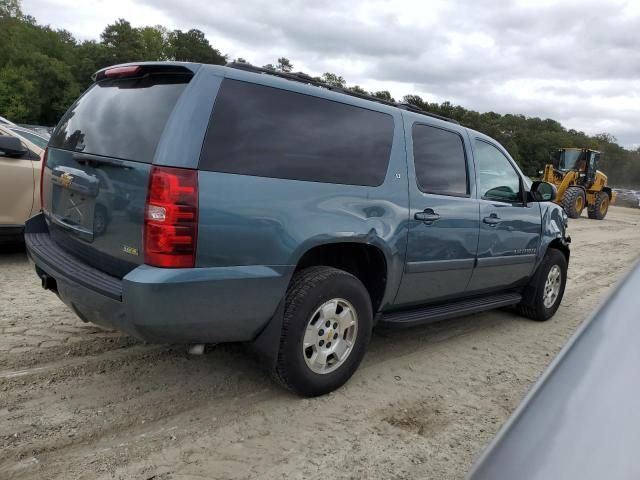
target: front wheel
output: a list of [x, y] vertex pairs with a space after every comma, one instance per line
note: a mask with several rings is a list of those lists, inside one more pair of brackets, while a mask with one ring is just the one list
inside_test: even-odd
[[563, 198], [562, 205], [569, 218], [578, 218], [580, 217], [585, 206], [586, 200], [585, 191], [581, 188], [576, 186], [572, 186], [567, 188]]
[[551, 318], [556, 312], [562, 300], [566, 284], [568, 264], [566, 259], [563, 253], [556, 249], [550, 248], [547, 252], [537, 271], [526, 288], [521, 302], [517, 307], [519, 313], [534, 320], [541, 321], [545, 321]]
[[274, 373], [277, 380], [286, 387], [300, 395], [310, 397], [328, 393], [342, 386], [354, 373], [363, 358], [371, 335], [373, 314], [370, 297], [364, 285], [354, 276], [344, 271], [329, 267], [320, 266], [304, 269], [295, 274], [286, 296], [280, 347]]

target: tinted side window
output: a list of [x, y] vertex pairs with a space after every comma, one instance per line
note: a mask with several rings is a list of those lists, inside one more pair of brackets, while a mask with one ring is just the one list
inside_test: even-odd
[[463, 140], [458, 134], [434, 127], [418, 124], [414, 124], [412, 131], [413, 137], [413, 148], [417, 182], [421, 192], [454, 195], [468, 195], [467, 168]]
[[201, 169], [219, 172], [330, 183], [375, 186], [381, 185], [386, 175], [393, 137], [394, 121], [390, 115], [293, 92], [225, 78], [215, 103], [200, 162]]
[[520, 199], [520, 177], [511, 164], [505, 155], [492, 145], [483, 141], [476, 139], [475, 143], [475, 147], [478, 163], [479, 174], [478, 175], [479, 191], [483, 199], [484, 198], [506, 201], [516, 201]]

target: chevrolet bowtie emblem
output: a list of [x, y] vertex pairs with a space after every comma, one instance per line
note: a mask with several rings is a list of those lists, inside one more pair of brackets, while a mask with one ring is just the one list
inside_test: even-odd
[[71, 184], [72, 184], [74, 179], [73, 175], [70, 174], [65, 172], [59, 177], [60, 184], [65, 188], [69, 188]]

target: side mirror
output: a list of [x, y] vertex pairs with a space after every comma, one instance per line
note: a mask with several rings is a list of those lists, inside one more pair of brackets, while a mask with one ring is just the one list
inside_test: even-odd
[[25, 155], [29, 150], [25, 149], [20, 140], [16, 137], [10, 136], [0, 135], [0, 156], [13, 157], [21, 157]]
[[557, 190], [554, 184], [542, 181], [534, 181], [530, 189], [530, 197], [531, 201], [537, 202], [554, 201], [557, 195]]

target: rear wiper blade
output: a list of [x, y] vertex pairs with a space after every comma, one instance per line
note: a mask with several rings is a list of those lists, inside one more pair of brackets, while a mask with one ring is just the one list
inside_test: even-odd
[[132, 168], [127, 166], [123, 160], [106, 158], [88, 154], [76, 152], [75, 151], [72, 155], [73, 160], [80, 164], [98, 167], [102, 165], [106, 165], [119, 168]]

